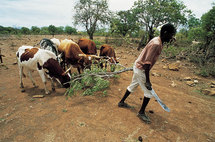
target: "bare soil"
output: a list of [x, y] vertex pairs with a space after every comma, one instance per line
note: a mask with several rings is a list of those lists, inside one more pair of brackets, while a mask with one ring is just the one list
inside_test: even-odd
[[[143, 93], [138, 86], [136, 92], [132, 93], [126, 101], [133, 108], [129, 109], [119, 108], [117, 105], [124, 93], [132, 78], [132, 71], [121, 73], [119, 79], [111, 79], [111, 84], [107, 92], [107, 96], [103, 96], [100, 92], [92, 96], [85, 96], [77, 95], [67, 99], [64, 95], [66, 89], [62, 88], [56, 88], [56, 91], [42, 98], [33, 98], [34, 95], [44, 95], [43, 85], [37, 72], [32, 73], [39, 88], [34, 88], [29, 78], [24, 78], [23, 82], [27, 92], [22, 93], [19, 86], [19, 71], [16, 62], [16, 50], [22, 45], [34, 45], [40, 41], [43, 37], [51, 38], [51, 36], [4, 36], [0, 37], [0, 46], [2, 53], [7, 57], [3, 57], [3, 64], [0, 64], [0, 139], [1, 142], [99, 142], [138, 142], [138, 137], [142, 137], [144, 142], [215, 142], [215, 96], [205, 96], [198, 91], [202, 88], [207, 87], [210, 82], [215, 78], [203, 78], [195, 74], [196, 67], [189, 62], [181, 61], [181, 66], [179, 71], [172, 71], [167, 69], [163, 69], [163, 66], [174, 61], [161, 62], [161, 57], [153, 68], [151, 72], [159, 74], [161, 76], [151, 76], [152, 85], [159, 96], [171, 110], [171, 112], [165, 112], [155, 100], [151, 99], [146, 109], [152, 123], [147, 125], [136, 116], [141, 106], [143, 97]], [[130, 68], [140, 52], [128, 46], [129, 47], [116, 47], [116, 56], [120, 57], [120, 63]], [[193, 78], [198, 78], [199, 83], [193, 87], [187, 86], [183, 78], [189, 76]], [[69, 36], [55, 36], [60, 39], [69, 38]], [[173, 82], [178, 86], [175, 87], [170, 86]], [[51, 86], [48, 82], [48, 89], [51, 90]], [[75, 41], [80, 37], [74, 37]]]

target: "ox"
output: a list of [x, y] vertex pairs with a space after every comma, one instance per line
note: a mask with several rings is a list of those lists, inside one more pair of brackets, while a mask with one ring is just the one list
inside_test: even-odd
[[80, 40], [79, 38], [78, 44], [79, 46], [83, 52], [84, 53], [90, 55], [97, 55], [97, 51], [96, 44], [91, 40], [83, 38], [81, 38]]
[[52, 88], [53, 92], [55, 90], [54, 86], [53, 79], [55, 79], [66, 88], [67, 88], [70, 86], [68, 82], [70, 81], [70, 77], [67, 74], [60, 66], [56, 59], [56, 55], [50, 51], [30, 46], [21, 46], [16, 53], [16, 54], [18, 61], [19, 70], [20, 76], [20, 87], [22, 88], [22, 92], [24, 92], [24, 86], [22, 81], [23, 69], [23, 68], [27, 69], [29, 76], [32, 82], [34, 87], [38, 87], [35, 84], [35, 82], [32, 77], [31, 72], [35, 70], [37, 70], [38, 71], [44, 85], [46, 95], [47, 94], [49, 94], [49, 92], [46, 86], [46, 79], [45, 75], [47, 75], [50, 79], [51, 77]]
[[[107, 61], [109, 61], [112, 65], [116, 65], [114, 64], [119, 63], [116, 58], [115, 52], [113, 48], [110, 46], [106, 44], [103, 44], [100, 49], [100, 57], [102, 57], [107, 60], [105, 63], [105, 68], [107, 68]], [[103, 63], [100, 64], [101, 68], [103, 68]], [[115, 66], [114, 69], [115, 71]]]
[[49, 50], [50, 51], [54, 53], [57, 57], [58, 62], [60, 62], [59, 56], [60, 58], [58, 51], [59, 41], [58, 43], [59, 40], [54, 38], [50, 40], [51, 39], [47, 39], [45, 38], [41, 40], [39, 44], [41, 49]]
[[[64, 39], [66, 40], [62, 40], [58, 48], [59, 52], [63, 52], [65, 57], [65, 62], [68, 64], [70, 64], [78, 70], [79, 74], [81, 73], [81, 69], [83, 72], [83, 70], [86, 66], [90, 66], [91, 62], [91, 59], [94, 58], [99, 58], [98, 56], [92, 55], [87, 55], [83, 53], [78, 44], [72, 41], [72, 40]], [[71, 70], [71, 67], [70, 68]]]

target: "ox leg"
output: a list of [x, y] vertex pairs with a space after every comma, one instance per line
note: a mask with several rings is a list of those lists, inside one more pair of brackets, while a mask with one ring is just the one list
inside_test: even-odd
[[43, 71], [41, 70], [38, 71], [44, 85], [45, 94], [49, 94], [50, 93], [47, 88], [46, 85], [47, 84], [45, 75]]
[[55, 87], [53, 78], [51, 78], [51, 83], [52, 91], [55, 91]]
[[21, 92], [25, 92], [24, 86], [22, 81], [23, 71], [23, 66], [22, 68], [19, 64], [19, 68], [20, 78], [20, 84]]
[[105, 69], [107, 69], [107, 61], [105, 61]]
[[78, 66], [77, 69], [79, 74], [81, 74], [81, 67]]
[[32, 76], [31, 71], [28, 71], [29, 78], [30, 78], [34, 87], [37, 88], [39, 86], [36, 86], [35, 82]]

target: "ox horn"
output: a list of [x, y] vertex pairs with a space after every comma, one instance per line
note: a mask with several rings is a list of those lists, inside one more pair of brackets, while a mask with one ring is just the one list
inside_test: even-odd
[[89, 55], [94, 58], [100, 59], [100, 57], [95, 55]]
[[86, 54], [79, 54], [80, 57], [86, 57]]
[[67, 74], [72, 68], [72, 66], [70, 66], [70, 68], [65, 71], [64, 74]]

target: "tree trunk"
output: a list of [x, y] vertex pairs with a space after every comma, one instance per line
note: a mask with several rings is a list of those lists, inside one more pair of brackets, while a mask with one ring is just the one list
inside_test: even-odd
[[151, 28], [150, 26], [148, 34], [149, 38], [147, 43], [152, 39], [154, 38], [154, 34], [155, 30], [154, 31], [152, 26]]
[[90, 39], [93, 40], [93, 33], [91, 32], [88, 34]]
[[144, 44], [145, 38], [145, 34], [144, 34], [141, 39], [138, 46], [137, 50], [139, 51], [141, 48], [141, 47], [145, 46], [145, 42]]

